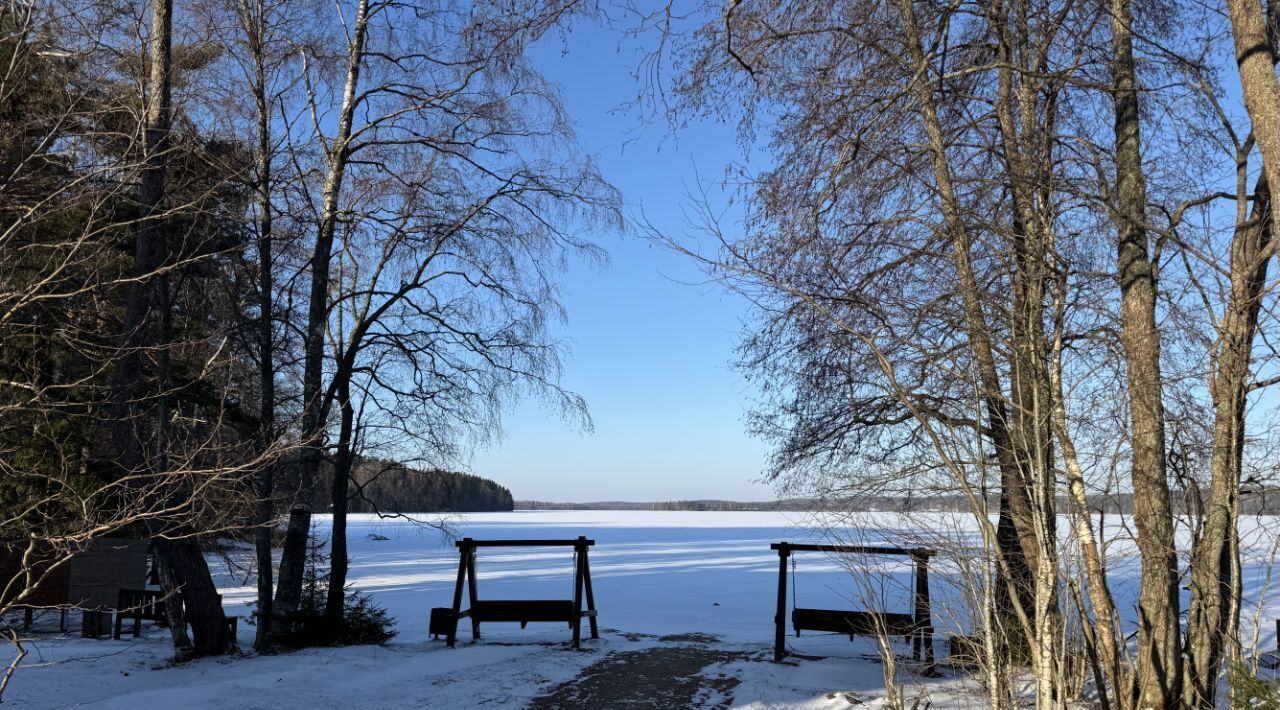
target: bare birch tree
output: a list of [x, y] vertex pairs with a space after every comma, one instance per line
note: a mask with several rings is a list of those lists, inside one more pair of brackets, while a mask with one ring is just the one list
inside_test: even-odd
[[[330, 81], [313, 62], [308, 86], [314, 133], [324, 146], [322, 184], [312, 191], [314, 233], [304, 342], [301, 481], [290, 514], [273, 611], [273, 633], [286, 634], [298, 602], [316, 479], [323, 458], [332, 408], [349, 402], [353, 376], [371, 348], [393, 354], [386, 362], [411, 372], [405, 389], [386, 388], [428, 405], [424, 397], [447, 383], [433, 378], [462, 364], [448, 359], [469, 352], [480, 358], [479, 370], [457, 383], [479, 402], [489, 402], [497, 390], [543, 385], [556, 359], [542, 338], [541, 312], [550, 302], [545, 270], [564, 249], [582, 249], [588, 245], [571, 237], [556, 210], [610, 209], [614, 199], [588, 164], [563, 163], [529, 150], [565, 138], [565, 124], [549, 88], [527, 67], [526, 47], [582, 9], [577, 2], [531, 2], [466, 10], [435, 2], [404, 3], [362, 0], [343, 23], [341, 74]], [[365, 240], [345, 253], [372, 259], [355, 272], [356, 291], [335, 288], [333, 264], [350, 240]], [[333, 370], [328, 371], [328, 343], [339, 312], [350, 319], [336, 342]], [[334, 503], [345, 506], [347, 479], [335, 475]], [[335, 530], [334, 560], [344, 560], [343, 536]], [[475, 302], [455, 301], [453, 293], [469, 293]], [[419, 369], [438, 356], [444, 366]], [[407, 328], [398, 341], [391, 324]], [[377, 388], [396, 378], [374, 378]]]

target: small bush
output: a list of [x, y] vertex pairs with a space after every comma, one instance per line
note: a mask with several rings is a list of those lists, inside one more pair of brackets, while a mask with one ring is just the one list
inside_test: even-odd
[[329, 586], [328, 557], [324, 550], [325, 542], [317, 538], [313, 533], [309, 541], [308, 554], [304, 571], [303, 592], [293, 628], [287, 636], [289, 644], [296, 647], [327, 645], [381, 644], [396, 636], [395, 622], [382, 607], [378, 606], [369, 595], [355, 591], [348, 587], [344, 589], [343, 622], [341, 628], [334, 629], [325, 613]]
[[395, 622], [388, 614], [386, 610], [372, 601], [369, 595], [348, 590], [344, 605], [344, 625], [334, 642], [341, 645], [378, 644], [385, 643], [396, 635]]
[[395, 622], [382, 607], [378, 606], [367, 594], [356, 592], [347, 588], [344, 600], [344, 616], [341, 628], [334, 629], [325, 613], [325, 601], [323, 596], [319, 599], [305, 599], [300, 609], [292, 632], [288, 637], [289, 644], [296, 647], [331, 645], [381, 644], [396, 636]]
[[1241, 663], [1237, 662], [1231, 665], [1228, 676], [1230, 704], [1231, 710], [1280, 710], [1280, 686], [1275, 681], [1259, 678]]

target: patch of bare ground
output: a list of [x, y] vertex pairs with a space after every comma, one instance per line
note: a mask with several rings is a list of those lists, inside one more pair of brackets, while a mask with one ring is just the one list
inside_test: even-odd
[[695, 646], [686, 644], [709, 644], [719, 641], [717, 637], [704, 634], [684, 634], [660, 638], [661, 642], [673, 644], [628, 651], [614, 651], [581, 672], [577, 677], [558, 686], [545, 695], [534, 699], [527, 707], [531, 710], [562, 710], [573, 708], [609, 709], [619, 708], [667, 710], [671, 708], [730, 708], [734, 689], [741, 679], [721, 674], [704, 674], [704, 670], [713, 665], [752, 658], [753, 654], [743, 651], [723, 650], [704, 645]]

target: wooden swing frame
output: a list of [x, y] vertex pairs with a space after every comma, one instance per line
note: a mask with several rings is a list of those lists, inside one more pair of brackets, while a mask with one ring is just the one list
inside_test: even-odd
[[[447, 631], [447, 645], [453, 647], [456, 641], [458, 620], [469, 617], [474, 641], [480, 639], [480, 623], [485, 622], [519, 622], [523, 629], [529, 622], [556, 622], [567, 623], [572, 631], [572, 642], [575, 649], [580, 648], [581, 622], [584, 617], [589, 619], [591, 638], [598, 639], [597, 614], [590, 575], [588, 550], [596, 542], [581, 536], [575, 539], [496, 540], [479, 540], [464, 538], [456, 542], [460, 555], [457, 581]], [[477, 597], [476, 551], [482, 547], [572, 547], [575, 553], [575, 562], [572, 600], [482, 600]], [[464, 582], [468, 590], [469, 610], [461, 610]], [[587, 609], [583, 609], [584, 595]]]
[[906, 636], [913, 641], [913, 658], [918, 661], [923, 647], [926, 672], [934, 666], [933, 631], [928, 580], [928, 561], [935, 551], [925, 548], [902, 548], [892, 547], [794, 544], [783, 541], [769, 546], [779, 554], [779, 568], [774, 662], [781, 662], [786, 654], [785, 643], [788, 561], [793, 552], [805, 551], [847, 554], [896, 555], [910, 556], [914, 563], [914, 609], [912, 614], [864, 611], [794, 608], [791, 617], [792, 624], [798, 637], [801, 630], [808, 630], [845, 633], [852, 637], [856, 635], [878, 636], [882, 634]]

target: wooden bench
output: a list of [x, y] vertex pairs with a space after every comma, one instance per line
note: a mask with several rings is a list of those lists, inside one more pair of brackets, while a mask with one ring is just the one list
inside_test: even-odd
[[[519, 622], [522, 629], [532, 622], [552, 622], [567, 623], [572, 632], [572, 641], [575, 648], [580, 648], [582, 618], [588, 619], [592, 638], [598, 638], [597, 615], [590, 575], [588, 551], [595, 541], [580, 537], [575, 539], [555, 540], [477, 540], [465, 538], [456, 543], [460, 554], [459, 568], [452, 608], [433, 608], [430, 623], [430, 632], [434, 637], [444, 633], [448, 646], [455, 646], [458, 621], [466, 617], [471, 623], [473, 640], [480, 639], [480, 624], [490, 622]], [[550, 547], [565, 546], [574, 548], [575, 558], [572, 600], [483, 600], [478, 598], [476, 567], [476, 552], [479, 547]], [[469, 609], [461, 610], [464, 583], [468, 591]], [[584, 597], [587, 606], [583, 610]]]
[[913, 642], [913, 657], [918, 661], [924, 651], [925, 672], [931, 672], [934, 664], [933, 631], [930, 606], [928, 576], [928, 560], [934, 554], [932, 550], [921, 548], [796, 544], [781, 542], [770, 545], [779, 555], [779, 569], [777, 607], [775, 618], [775, 662], [781, 662], [786, 653], [785, 644], [787, 562], [795, 551], [875, 555], [909, 555], [914, 563], [914, 608], [911, 614], [876, 611], [861, 611], [803, 608], [794, 608], [790, 617], [796, 636], [803, 630], [846, 634], [850, 636], [906, 636]]
[[168, 622], [164, 596], [161, 590], [135, 589], [120, 589], [117, 596], [116, 613], [113, 637], [118, 640], [122, 635], [122, 628], [126, 616], [132, 619], [132, 636], [136, 638], [141, 634], [143, 620], [151, 621], [159, 626], [166, 626]]
[[[122, 627], [126, 616], [132, 619], [132, 635], [135, 639], [141, 634], [142, 620], [150, 620], [159, 627], [168, 627], [167, 598], [162, 590], [144, 589], [120, 589], [118, 591], [113, 638], [120, 639], [122, 635]], [[238, 616], [227, 615], [226, 621], [233, 643], [238, 632]], [[220, 604], [222, 598], [220, 594], [216, 596]]]

